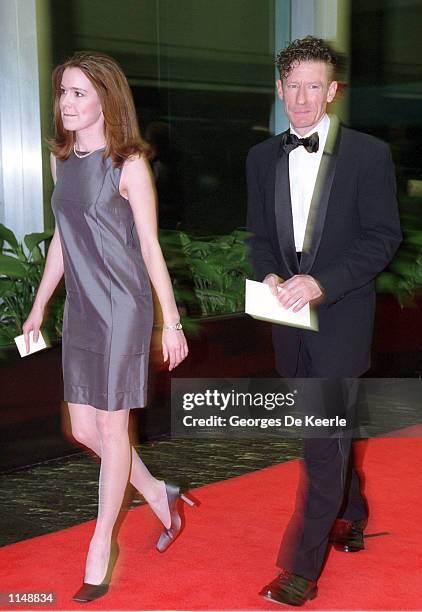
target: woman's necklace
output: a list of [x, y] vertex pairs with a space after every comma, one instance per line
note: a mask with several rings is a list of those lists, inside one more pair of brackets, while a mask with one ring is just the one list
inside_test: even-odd
[[80, 159], [82, 159], [105, 147], [105, 145], [103, 145], [89, 152], [85, 153], [82, 154], [77, 152], [76, 148], [76, 144], [74, 142], [73, 148], [74, 154]]

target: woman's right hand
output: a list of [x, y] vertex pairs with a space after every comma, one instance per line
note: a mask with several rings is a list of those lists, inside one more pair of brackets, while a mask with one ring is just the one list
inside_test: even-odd
[[42, 324], [44, 314], [43, 310], [40, 309], [34, 306], [31, 311], [27, 319], [22, 326], [27, 354], [29, 352], [30, 344], [29, 335], [30, 331], [33, 331], [33, 338], [34, 342], [38, 342], [39, 332], [40, 328]]

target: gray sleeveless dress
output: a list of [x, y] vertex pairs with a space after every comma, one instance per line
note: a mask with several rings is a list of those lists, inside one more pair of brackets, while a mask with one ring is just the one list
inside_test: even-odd
[[150, 341], [153, 321], [153, 309], [150, 284], [136, 233], [130, 203], [119, 194], [120, 169], [114, 168], [111, 158], [104, 159], [102, 149], [82, 159], [73, 154], [63, 162], [57, 161], [57, 180], [52, 199], [52, 206], [60, 236], [63, 255], [65, 281], [67, 294], [63, 322], [62, 353], [65, 401], [82, 404], [89, 404], [100, 409], [111, 411], [145, 406]]

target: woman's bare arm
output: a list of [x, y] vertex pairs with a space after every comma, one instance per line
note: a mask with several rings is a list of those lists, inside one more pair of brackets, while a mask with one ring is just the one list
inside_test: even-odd
[[[23, 325], [23, 330], [27, 352], [29, 351], [29, 332], [34, 331], [34, 341], [38, 341], [38, 336], [44, 315], [45, 308], [48, 302], [61, 279], [64, 271], [62, 250], [58, 228], [56, 226], [52, 240], [49, 247], [42, 279], [38, 288], [32, 309], [27, 319]], [[56, 182], [56, 171], [55, 158], [51, 155], [51, 169], [54, 182]]]
[[[179, 315], [174, 296], [171, 282], [158, 239], [157, 215], [156, 198], [150, 169], [144, 158], [138, 157], [127, 160], [124, 165], [121, 178], [120, 191], [129, 201], [132, 209], [137, 231], [140, 241], [142, 253], [147, 269], [150, 278], [158, 297], [162, 311], [165, 325], [173, 325], [179, 322]], [[169, 357], [169, 370], [177, 366], [186, 356], [188, 351], [186, 342], [183, 332], [175, 330], [168, 331], [164, 329], [163, 336], [163, 353], [165, 362]]]

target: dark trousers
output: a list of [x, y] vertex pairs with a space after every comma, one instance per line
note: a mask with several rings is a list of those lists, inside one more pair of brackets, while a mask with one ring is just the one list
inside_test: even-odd
[[[316, 438], [305, 438], [304, 443], [304, 477], [298, 495], [297, 508], [284, 535], [278, 558], [277, 565], [310, 580], [317, 580], [325, 560], [330, 532], [336, 519], [341, 518], [353, 521], [365, 519], [367, 515], [367, 505], [361, 493], [359, 477], [353, 466], [352, 438], [350, 431], [343, 434], [339, 433], [332, 437]], [[350, 423], [354, 418], [354, 411], [356, 404], [358, 380], [344, 381], [325, 379], [319, 397], [310, 398], [309, 409], [313, 412], [312, 402], [314, 401], [316, 412], [321, 413], [321, 407], [317, 405], [325, 398], [329, 397], [329, 404], [326, 408], [326, 416], [332, 416], [333, 405], [338, 397], [337, 414], [346, 416]], [[312, 378], [312, 365], [307, 357], [306, 350], [302, 349], [300, 353], [297, 374], [298, 378]]]

